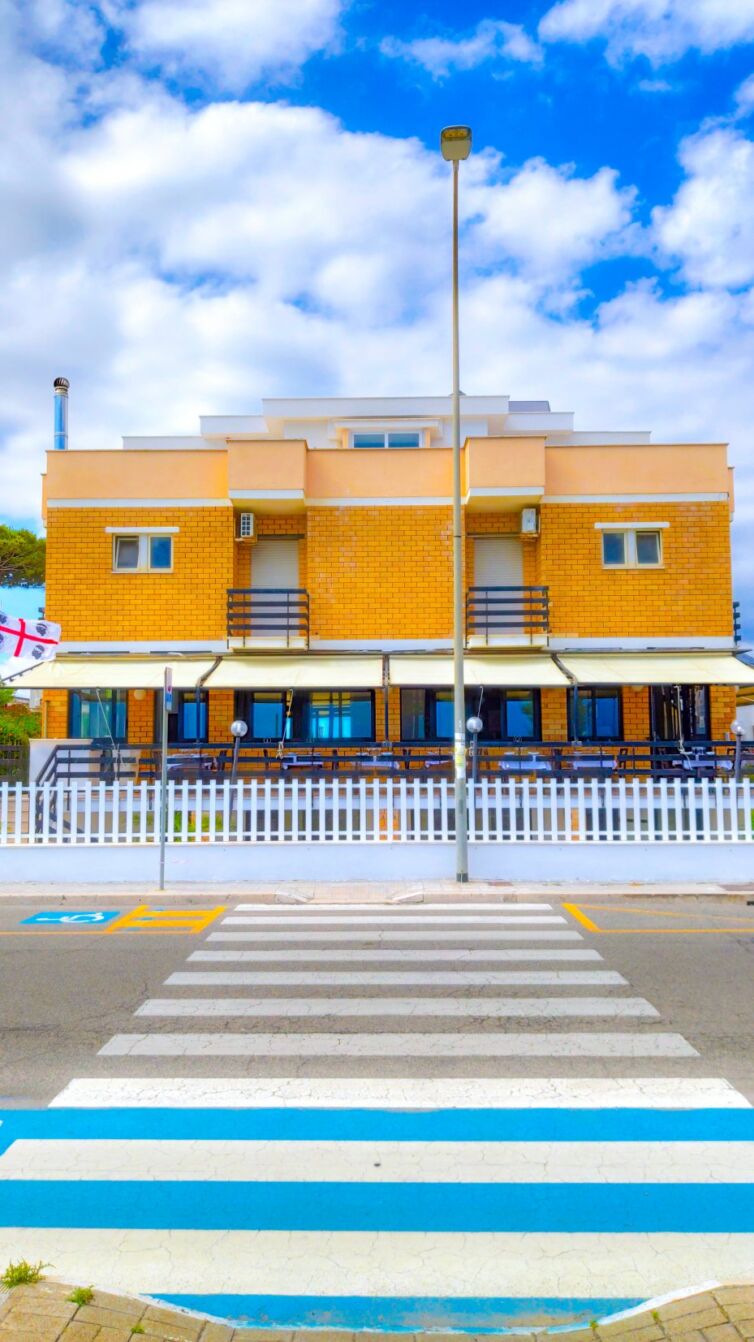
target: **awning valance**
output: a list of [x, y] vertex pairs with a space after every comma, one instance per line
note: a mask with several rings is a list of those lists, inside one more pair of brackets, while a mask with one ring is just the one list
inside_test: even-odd
[[681, 653], [670, 654], [638, 653], [637, 654], [563, 655], [559, 659], [579, 685], [634, 685], [645, 686], [666, 684], [673, 685], [693, 684], [706, 685], [754, 685], [754, 667], [729, 654]]
[[125, 655], [119, 658], [65, 657], [41, 663], [13, 679], [13, 684], [22, 689], [53, 689], [64, 690], [87, 689], [159, 689], [163, 686], [166, 666], [172, 668], [174, 689], [193, 689], [199, 680], [211, 670], [214, 659], [164, 659], [159, 657], [139, 659]]
[[207, 689], [278, 689], [379, 688], [382, 684], [382, 657], [307, 656], [273, 657], [259, 656], [225, 658], [208, 679]]
[[[465, 685], [510, 688], [546, 687], [559, 688], [568, 687], [569, 681], [549, 656], [510, 655], [506, 656], [467, 657], [463, 660]], [[390, 684], [404, 687], [448, 687], [453, 685], [453, 658], [440, 656], [409, 656], [390, 656]]]

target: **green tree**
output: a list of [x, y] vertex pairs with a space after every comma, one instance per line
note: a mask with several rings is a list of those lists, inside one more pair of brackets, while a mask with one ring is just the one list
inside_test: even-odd
[[43, 585], [45, 570], [45, 540], [37, 536], [28, 529], [16, 528], [0, 524], [0, 587], [34, 587]]
[[0, 744], [26, 743], [30, 737], [40, 736], [40, 713], [31, 710], [25, 701], [14, 701], [14, 690], [8, 686], [0, 686]]

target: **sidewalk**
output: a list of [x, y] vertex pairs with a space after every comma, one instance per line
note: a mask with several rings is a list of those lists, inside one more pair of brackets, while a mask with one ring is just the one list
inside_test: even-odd
[[628, 897], [635, 899], [654, 897], [727, 898], [743, 902], [754, 897], [754, 886], [703, 882], [678, 882], [663, 884], [628, 882], [618, 884], [473, 881], [461, 886], [453, 880], [415, 881], [375, 881], [330, 882], [298, 881], [276, 882], [269, 881], [195, 884], [170, 882], [164, 892], [152, 883], [104, 883], [100, 884], [44, 882], [0, 883], [0, 899], [9, 898], [82, 900], [103, 899], [114, 901], [133, 899], [159, 904], [178, 899], [202, 903], [209, 899], [218, 902], [237, 895], [258, 903], [290, 902], [325, 903], [459, 902], [483, 899], [492, 902], [526, 900], [533, 898], [572, 900], [585, 898]]
[[[53, 1281], [43, 1281], [36, 1285], [17, 1287], [6, 1296], [0, 1295], [0, 1342], [118, 1342], [144, 1337], [145, 1342], [340, 1342], [371, 1338], [375, 1342], [447, 1342], [452, 1338], [472, 1339], [472, 1334], [351, 1333], [346, 1331], [313, 1329], [283, 1330], [237, 1329], [202, 1316], [162, 1307], [146, 1300], [95, 1291], [90, 1303], [81, 1307], [67, 1300], [72, 1287]], [[570, 1342], [746, 1342], [754, 1337], [754, 1284], [745, 1286], [710, 1286], [704, 1291], [602, 1321], [591, 1321], [588, 1328], [547, 1332], [516, 1330], [516, 1335], [537, 1342], [538, 1338], [563, 1336]], [[477, 1342], [489, 1342], [489, 1334]]]

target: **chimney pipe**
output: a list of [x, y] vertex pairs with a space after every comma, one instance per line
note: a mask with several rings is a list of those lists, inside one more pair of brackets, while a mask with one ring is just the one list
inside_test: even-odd
[[57, 377], [54, 381], [54, 450], [66, 450], [68, 446], [68, 392], [70, 384], [68, 379], [64, 377]]

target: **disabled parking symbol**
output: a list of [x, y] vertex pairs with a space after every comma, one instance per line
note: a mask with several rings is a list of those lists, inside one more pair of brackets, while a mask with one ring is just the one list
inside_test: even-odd
[[107, 910], [71, 911], [58, 911], [42, 911], [20, 921], [23, 925], [27, 924], [42, 925], [64, 925], [100, 926], [120, 917], [120, 912]]

